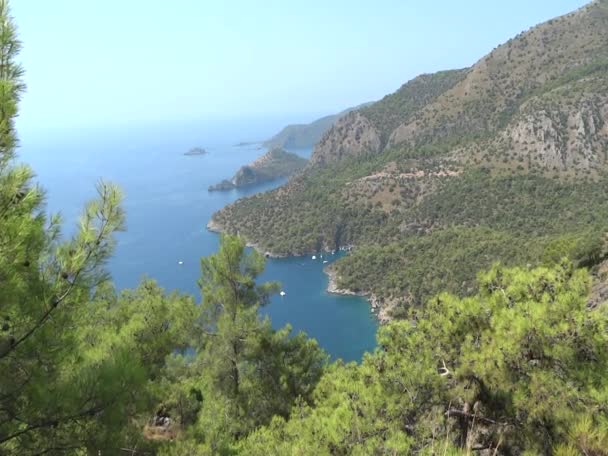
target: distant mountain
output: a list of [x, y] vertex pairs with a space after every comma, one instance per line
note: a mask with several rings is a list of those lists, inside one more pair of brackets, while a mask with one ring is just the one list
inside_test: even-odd
[[608, 0], [596, 0], [576, 11], [534, 27], [493, 50], [470, 68], [419, 76], [378, 102], [353, 111], [339, 118], [315, 146], [309, 167], [282, 188], [235, 202], [214, 215], [214, 223], [229, 232], [237, 232], [263, 249], [276, 254], [301, 254], [354, 245], [353, 253], [332, 265], [338, 288], [374, 295], [377, 305], [393, 308], [393, 315], [402, 315], [407, 305], [418, 304], [442, 289], [465, 296], [475, 292], [475, 274], [497, 261], [509, 264], [536, 264], [557, 261], [564, 255], [584, 264], [600, 250], [608, 222]]
[[288, 177], [301, 170], [305, 167], [308, 161], [302, 157], [279, 148], [274, 148], [250, 164], [240, 168], [235, 175], [229, 180], [225, 180], [215, 185], [209, 187], [209, 191], [218, 191], [229, 190], [274, 180], [283, 177]]
[[269, 140], [263, 142], [263, 146], [270, 148], [278, 147], [290, 149], [296, 149], [311, 148], [315, 146], [326, 132], [343, 116], [350, 112], [370, 104], [370, 102], [356, 107], [347, 109], [337, 114], [326, 116], [308, 124], [296, 124], [287, 126]]

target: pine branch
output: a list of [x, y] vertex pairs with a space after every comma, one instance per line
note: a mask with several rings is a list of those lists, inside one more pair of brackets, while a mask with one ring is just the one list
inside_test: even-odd
[[459, 417], [464, 418], [468, 420], [475, 420], [480, 421], [486, 424], [497, 425], [503, 425], [506, 423], [502, 423], [495, 420], [460, 410], [456, 409], [450, 409], [444, 414], [448, 417]]
[[91, 417], [104, 410], [105, 407], [99, 406], [98, 407], [94, 407], [73, 415], [54, 419], [50, 419], [34, 424], [30, 424], [25, 428], [5, 437], [0, 437], [0, 444], [3, 444], [20, 436], [38, 429], [53, 427], [63, 424], [79, 420], [86, 417]]
[[[69, 286], [61, 296], [52, 299], [51, 304], [46, 311], [28, 331], [18, 339], [8, 345], [3, 353], [0, 353], [0, 359], [5, 358], [43, 326], [53, 313], [59, 306], [71, 293], [75, 287], [80, 276], [86, 271], [89, 261], [100, 248], [102, 241], [109, 234], [105, 232], [110, 224], [112, 212], [106, 217], [102, 210], [98, 215], [102, 222], [98, 235], [93, 242], [85, 246], [87, 252], [81, 267], [74, 275], [74, 277]], [[107, 194], [107, 190], [104, 186], [101, 196], [103, 208], [108, 201], [109, 197]], [[97, 261], [95, 267], [100, 263]]]

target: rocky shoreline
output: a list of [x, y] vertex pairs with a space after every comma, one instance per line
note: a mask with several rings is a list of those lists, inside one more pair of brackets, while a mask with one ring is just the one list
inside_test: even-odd
[[210, 219], [206, 226], [207, 230], [211, 232], [217, 233], [221, 233], [222, 231], [222, 226], [220, 225], [215, 221], [213, 219]]
[[385, 324], [391, 321], [390, 312], [392, 306], [388, 305], [383, 305], [383, 300], [373, 293], [369, 292], [356, 292], [352, 290], [340, 288], [338, 286], [338, 276], [336, 270], [330, 266], [324, 269], [324, 272], [328, 275], [329, 279], [327, 288], [327, 292], [332, 294], [348, 296], [356, 296], [365, 297], [371, 305], [371, 311], [376, 317], [381, 324]]
[[[286, 258], [290, 255], [282, 255], [267, 251], [263, 249], [258, 245], [254, 243], [247, 241], [246, 246], [254, 249], [258, 252], [262, 254], [267, 258]], [[208, 231], [220, 234], [224, 232], [224, 227], [215, 221], [216, 220], [211, 219], [208, 223], [206, 227]]]

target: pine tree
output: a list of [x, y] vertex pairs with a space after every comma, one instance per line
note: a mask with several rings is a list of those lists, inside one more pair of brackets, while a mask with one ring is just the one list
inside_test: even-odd
[[[194, 370], [199, 373], [198, 387], [202, 396], [200, 411], [191, 435], [194, 440], [204, 445], [196, 451], [214, 453], [227, 451], [258, 426], [268, 423], [276, 415], [287, 417], [296, 400], [308, 402], [327, 362], [327, 356], [318, 346], [316, 341], [307, 339], [303, 334], [292, 335], [290, 326], [274, 332], [269, 321], [259, 316], [259, 308], [269, 302], [270, 295], [278, 290], [278, 283], [259, 283], [255, 281], [263, 271], [265, 263], [264, 257], [254, 251], [248, 252], [241, 238], [223, 235], [221, 239], [219, 252], [201, 260], [202, 272], [200, 283], [203, 298], [198, 325], [199, 341]], [[191, 440], [169, 451], [188, 453], [190, 447], [199, 448]]]
[[378, 335], [379, 350], [365, 357], [361, 365], [333, 365], [322, 378], [314, 393], [313, 405], [298, 404], [287, 419], [276, 417], [269, 426], [258, 428], [244, 443], [242, 453], [250, 455], [283, 454], [354, 455], [383, 454], [471, 454], [472, 450], [498, 454], [582, 454], [605, 455], [608, 441], [608, 353], [608, 310], [606, 306], [588, 308], [589, 276], [585, 270], [575, 270], [571, 263], [564, 262], [554, 267], [532, 269], [495, 267], [479, 276], [479, 294], [464, 299], [445, 293], [428, 301], [425, 306], [411, 309], [406, 321], [395, 321], [381, 328]]
[[[42, 190], [33, 183], [31, 168], [15, 164], [17, 140], [14, 124], [19, 99], [25, 88], [22, 78], [24, 70], [15, 62], [21, 46], [7, 0], [0, 0], [0, 454], [57, 454], [85, 449], [116, 455], [117, 446], [131, 430], [132, 419], [150, 408], [146, 386], [150, 379], [162, 366], [165, 356], [184, 344], [188, 333], [178, 320], [192, 322], [193, 314], [183, 317], [195, 308], [192, 300], [163, 294], [144, 284], [137, 300], [135, 294], [120, 297], [108, 292], [108, 276], [103, 267], [114, 249], [114, 233], [123, 228], [124, 216], [121, 207], [121, 191], [113, 185], [101, 181], [97, 186], [98, 198], [86, 206], [74, 236], [67, 240], [61, 240], [60, 217], [45, 218]], [[147, 314], [155, 300], [165, 302], [154, 315]]]

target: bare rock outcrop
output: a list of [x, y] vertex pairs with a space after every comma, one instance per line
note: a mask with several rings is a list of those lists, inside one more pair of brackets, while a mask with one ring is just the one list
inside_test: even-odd
[[573, 170], [588, 170], [600, 167], [607, 162], [608, 146], [608, 97], [595, 97], [580, 101], [577, 105], [568, 109], [562, 108], [544, 109], [523, 114], [517, 119], [502, 133], [502, 137], [515, 157], [529, 160], [547, 168], [560, 171]]
[[312, 165], [321, 165], [339, 161], [347, 157], [354, 157], [369, 154], [375, 154], [381, 152], [381, 142], [379, 133], [369, 120], [357, 111], [348, 114], [343, 117], [324, 135], [319, 143], [315, 148], [311, 160]]

